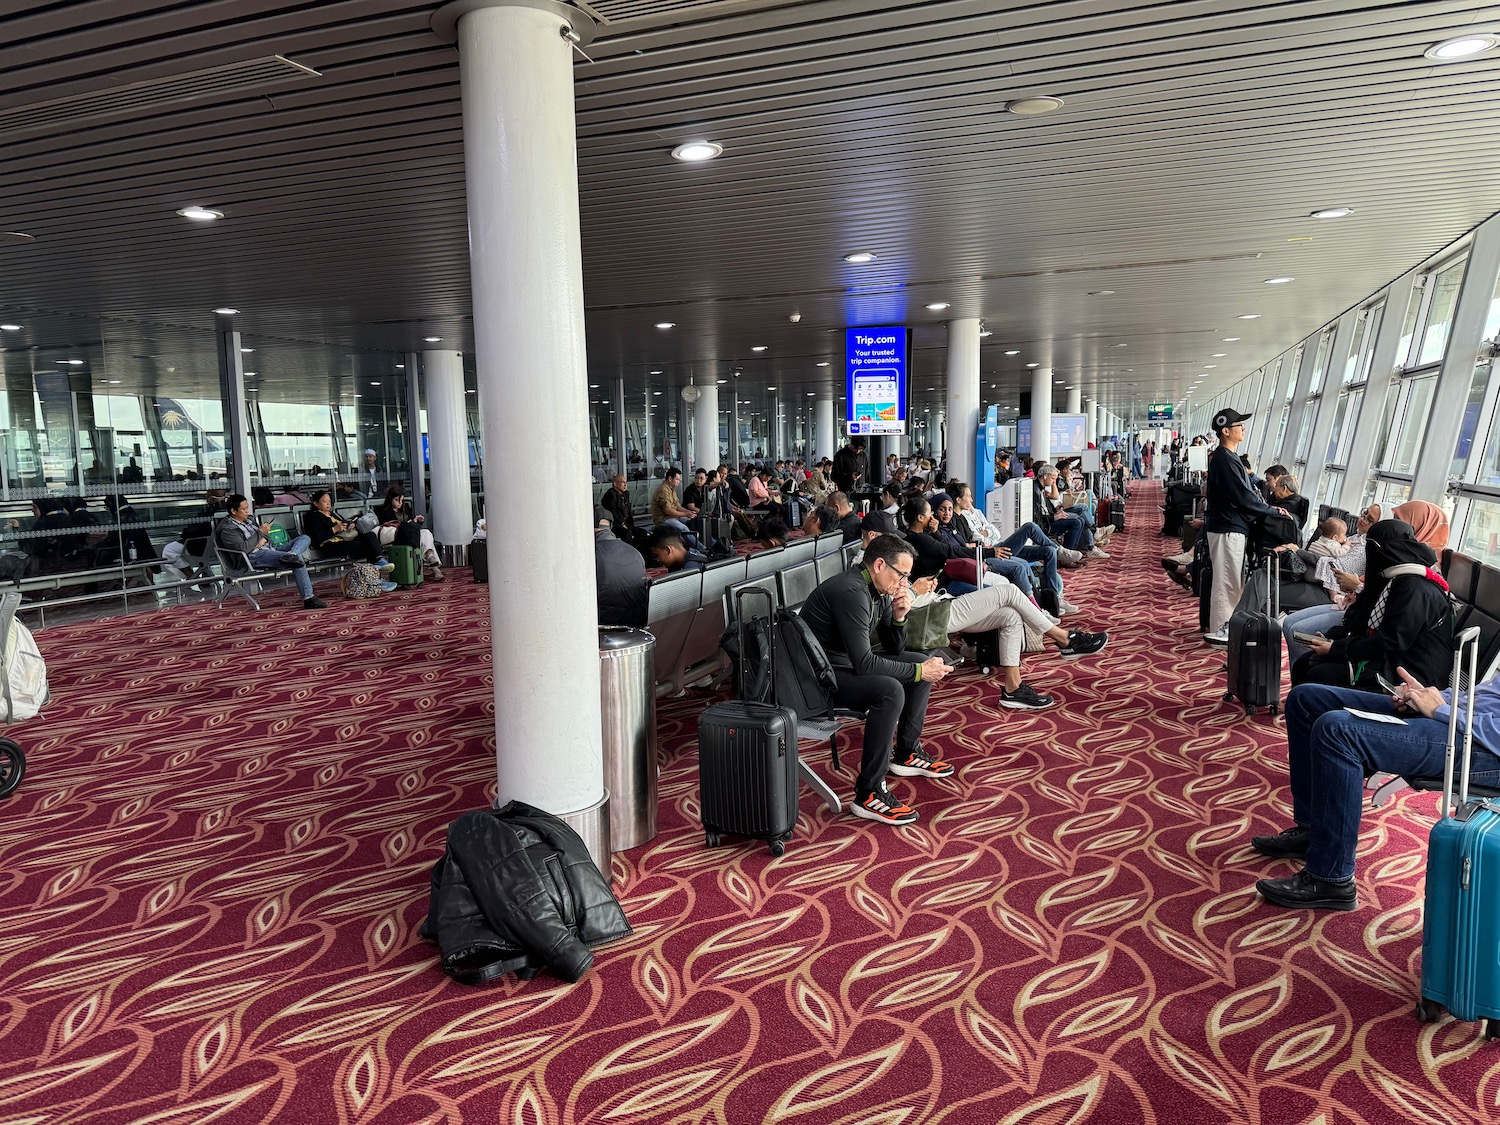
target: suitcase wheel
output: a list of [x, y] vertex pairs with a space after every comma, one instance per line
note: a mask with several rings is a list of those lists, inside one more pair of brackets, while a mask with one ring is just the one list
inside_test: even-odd
[[1225, 692], [1221, 700], [1226, 703], [1234, 702], [1235, 698], [1232, 692]]
[[1272, 702], [1268, 707], [1268, 713], [1273, 716], [1279, 714], [1280, 710], [1279, 702]]
[[[1416, 1018], [1423, 1023], [1432, 1023], [1437, 1021], [1440, 1017], [1442, 1010], [1441, 1005], [1424, 997], [1417, 1001], [1415, 1011]], [[1488, 1021], [1492, 1028], [1496, 1021]]]
[[1256, 708], [1250, 704], [1245, 704], [1245, 712], [1247, 717], [1254, 717], [1256, 714]]
[[709, 830], [705, 832], [705, 842], [707, 847], [712, 848], [720, 847], [721, 841], [720, 835], [715, 831]]
[[769, 841], [769, 848], [772, 855], [776, 857], [780, 857], [784, 854], [785, 848], [784, 841], [777, 839]]
[[1500, 1020], [1494, 1019], [1489, 1019], [1485, 1021], [1484, 1038], [1488, 1040], [1500, 1038]]

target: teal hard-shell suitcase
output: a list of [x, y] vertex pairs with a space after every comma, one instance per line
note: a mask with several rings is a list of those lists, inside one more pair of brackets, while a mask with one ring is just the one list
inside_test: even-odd
[[[1435, 1021], [1443, 1008], [1462, 1021], [1485, 1021], [1485, 1038], [1500, 1038], [1500, 801], [1468, 797], [1472, 753], [1473, 689], [1477, 672], [1479, 629], [1471, 626], [1459, 636], [1453, 676], [1454, 694], [1450, 717], [1440, 818], [1430, 831], [1424, 913], [1421, 994], [1415, 1014], [1425, 1022]], [[1470, 686], [1461, 766], [1457, 770], [1459, 799], [1453, 804], [1459, 688], [1466, 681]], [[1468, 677], [1461, 678], [1464, 650], [1470, 655]]]

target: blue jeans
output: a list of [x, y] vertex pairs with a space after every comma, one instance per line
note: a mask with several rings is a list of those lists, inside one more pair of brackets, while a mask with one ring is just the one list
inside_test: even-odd
[[1043, 580], [1046, 587], [1059, 593], [1064, 589], [1058, 572], [1056, 546], [1036, 522], [1028, 522], [1000, 544], [1012, 551], [1013, 555], [1029, 562], [1041, 561], [1044, 565]]
[[1092, 540], [1083, 521], [1075, 517], [1058, 517], [1053, 520], [1053, 532], [1062, 536], [1064, 547], [1071, 550], [1086, 552], [1092, 548]]
[[1084, 505], [1077, 505], [1063, 510], [1076, 516], [1092, 531], [1096, 528], [1096, 511]]
[[292, 573], [296, 586], [304, 601], [314, 597], [311, 579], [303, 563], [311, 542], [309, 537], [303, 535], [293, 539], [282, 549], [265, 547], [250, 553], [249, 557], [254, 568], [270, 570], [281, 569], [286, 565], [283, 560], [290, 558], [297, 560]]
[[1288, 614], [1283, 621], [1283, 631], [1287, 648], [1289, 666], [1310, 650], [1292, 637], [1294, 632], [1326, 634], [1329, 629], [1342, 623], [1344, 615], [1342, 611], [1327, 605], [1304, 608]]
[[682, 536], [687, 547], [691, 550], [695, 550], [701, 547], [701, 543], [692, 532], [686, 523], [679, 519], [670, 518], [662, 521], [662, 526], [668, 527], [679, 532]]
[[[1295, 822], [1310, 829], [1306, 871], [1319, 878], [1343, 882], [1353, 876], [1366, 777], [1378, 771], [1407, 776], [1442, 776], [1448, 724], [1432, 719], [1405, 716], [1405, 725], [1391, 725], [1360, 718], [1342, 709], [1348, 706], [1380, 714], [1399, 715], [1391, 698], [1385, 695], [1314, 684], [1303, 684], [1293, 688], [1285, 703], [1290, 777]], [[1500, 785], [1500, 757], [1475, 742], [1471, 780], [1484, 785]]]

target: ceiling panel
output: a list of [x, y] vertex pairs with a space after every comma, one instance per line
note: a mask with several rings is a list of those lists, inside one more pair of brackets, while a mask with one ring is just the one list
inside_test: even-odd
[[[1465, 3], [1201, 0], [1160, 3], [817, 0], [599, 0], [600, 34], [576, 67], [590, 379], [661, 383], [665, 398], [690, 379], [729, 379], [795, 397], [834, 390], [842, 328], [849, 322], [913, 324], [919, 406], [944, 369], [944, 316], [983, 316], [986, 394], [1012, 403], [1035, 362], [1116, 401], [1173, 398], [1214, 362], [1200, 395], [1233, 382], [1500, 208], [1500, 58], [1434, 66], [1421, 51], [1461, 30], [1500, 29], [1500, 6]], [[430, 31], [433, 2], [363, 0], [311, 5], [270, 0], [13, 2], [0, 48], [0, 116], [63, 97], [119, 97], [125, 88], [281, 56], [316, 72], [252, 91], [202, 86], [192, 99], [51, 132], [8, 137], [0, 177], [0, 229], [29, 232], [33, 243], [0, 243], [0, 315], [31, 325], [15, 347], [62, 348], [79, 316], [208, 330], [214, 305], [233, 303], [251, 335], [285, 342], [267, 377], [294, 391], [300, 363], [318, 396], [328, 391], [326, 355], [418, 348], [426, 334], [468, 347], [469, 302], [457, 54]], [[721, 159], [694, 167], [669, 160], [672, 145], [697, 136], [725, 145]], [[1036, 119], [1006, 113], [1009, 99], [1039, 92], [1064, 98], [1061, 112]], [[198, 227], [174, 215], [189, 202], [224, 210], [225, 221]], [[1336, 224], [1308, 219], [1310, 210], [1338, 203], [1357, 210]], [[863, 268], [842, 261], [857, 248], [880, 255]], [[1275, 274], [1298, 279], [1274, 290], [1262, 282]]]

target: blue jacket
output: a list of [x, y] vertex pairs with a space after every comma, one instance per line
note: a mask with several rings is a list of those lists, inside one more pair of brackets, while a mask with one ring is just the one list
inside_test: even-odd
[[1248, 474], [1239, 455], [1220, 445], [1210, 456], [1206, 491], [1205, 532], [1249, 534], [1255, 517], [1273, 514], [1276, 510], [1251, 486]]

